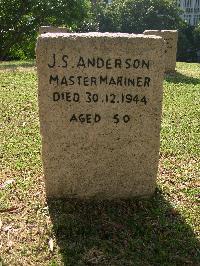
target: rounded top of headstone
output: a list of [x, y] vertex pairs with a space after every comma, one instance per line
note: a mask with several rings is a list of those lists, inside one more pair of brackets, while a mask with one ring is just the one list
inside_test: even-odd
[[161, 31], [159, 30], [145, 30], [144, 33], [150, 32], [155, 33], [159, 33]]
[[146, 34], [144, 33], [159, 33], [157, 34], [162, 33], [178, 33], [178, 30], [146, 30], [142, 33]]
[[161, 30], [161, 32], [165, 32], [176, 33], [179, 31], [177, 30]]
[[41, 34], [40, 37], [45, 38], [50, 38], [48, 37], [55, 38], [66, 38], [64, 37], [75, 39], [79, 37], [92, 38], [100, 38], [104, 37], [109, 38], [132, 38], [145, 39], [143, 38], [150, 39], [148, 38], [155, 39], [163, 39], [159, 36], [150, 36], [142, 34], [138, 34], [120, 33], [122, 32], [117, 33], [113, 33], [107, 32], [103, 33], [99, 32], [78, 33], [55, 33], [47, 32], [49, 33]]
[[40, 28], [52, 28], [54, 26], [40, 26]]
[[61, 27], [49, 26], [41, 26], [39, 29], [39, 34], [54, 33], [64, 33], [69, 32], [69, 29], [65, 27]]

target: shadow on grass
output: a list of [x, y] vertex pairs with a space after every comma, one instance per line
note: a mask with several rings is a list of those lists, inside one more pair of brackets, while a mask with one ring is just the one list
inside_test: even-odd
[[200, 84], [200, 79], [191, 77], [192, 76], [187, 76], [182, 74], [182, 73], [176, 71], [171, 73], [166, 74], [165, 79], [168, 82], [178, 84], [176, 83], [192, 84], [196, 85]]
[[8, 63], [4, 62], [6, 63], [1, 62], [0, 66], [0, 70], [8, 70], [6, 69], [13, 70], [18, 70], [16, 69], [20, 67], [22, 68], [26, 68], [35, 67], [35, 62], [33, 61], [29, 62], [17, 63]]
[[197, 240], [191, 228], [187, 225], [185, 221], [163, 197], [161, 193], [157, 192], [153, 198], [142, 200], [130, 200], [100, 201], [60, 200], [48, 200], [48, 204], [51, 218], [54, 226], [54, 231], [63, 259], [65, 265], [165, 265], [199, 265], [198, 250], [200, 244]]

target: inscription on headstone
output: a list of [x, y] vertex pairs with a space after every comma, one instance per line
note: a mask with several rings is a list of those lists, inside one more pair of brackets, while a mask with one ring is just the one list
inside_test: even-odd
[[165, 59], [165, 70], [166, 72], [175, 71], [176, 63], [177, 44], [178, 38], [178, 31], [176, 30], [145, 30], [144, 33], [146, 35], [154, 35], [163, 37], [166, 43], [165, 56], [164, 61]]
[[39, 104], [40, 127], [42, 138], [42, 155], [47, 196], [52, 197], [75, 197], [124, 198], [138, 196], [150, 195], [154, 192], [155, 188], [159, 154], [159, 147], [162, 101], [162, 88], [164, 68], [163, 58], [164, 54], [164, 41], [161, 37], [129, 34], [94, 33], [70, 34], [49, 34], [39, 36], [37, 44], [37, 63], [39, 86], [38, 96]]

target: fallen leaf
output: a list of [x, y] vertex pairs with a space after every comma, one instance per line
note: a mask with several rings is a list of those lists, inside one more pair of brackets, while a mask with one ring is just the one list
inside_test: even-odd
[[17, 210], [19, 208], [17, 207], [12, 207], [10, 208], [4, 209], [0, 209], [0, 213], [7, 212], [12, 212]]
[[1, 218], [0, 221], [0, 231], [1, 229], [3, 224]]
[[0, 188], [5, 188], [10, 185], [14, 182], [16, 181], [13, 179], [11, 179], [4, 182], [4, 183], [0, 185]]
[[53, 240], [54, 239], [50, 238], [49, 243], [49, 247], [51, 252], [53, 252], [54, 245]]
[[12, 230], [12, 226], [10, 225], [5, 227], [4, 226], [3, 231], [8, 232], [11, 228]]
[[14, 244], [14, 242], [10, 240], [9, 240], [7, 245], [9, 246], [7, 247], [12, 247]]

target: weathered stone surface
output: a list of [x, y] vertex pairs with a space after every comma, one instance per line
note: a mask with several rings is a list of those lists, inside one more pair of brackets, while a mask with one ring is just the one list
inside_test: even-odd
[[107, 198], [124, 198], [136, 196], [147, 196], [152, 194], [155, 188], [159, 154], [159, 147], [162, 101], [162, 90], [164, 67], [163, 59], [164, 53], [164, 41], [162, 37], [128, 34], [91, 33], [79, 34], [49, 34], [39, 36], [37, 44], [37, 62], [39, 85], [38, 98], [39, 104], [40, 127], [42, 138], [42, 155], [47, 196], [52, 197], [75, 197], [86, 198], [90, 197]]
[[145, 30], [144, 33], [146, 35], [154, 35], [163, 37], [166, 42], [165, 59], [165, 71], [167, 72], [171, 72], [175, 71], [176, 63], [177, 44], [178, 38], [178, 31], [176, 30]]
[[39, 34], [52, 33], [68, 33], [69, 31], [67, 28], [63, 27], [46, 26], [45, 26], [41, 26], [39, 29]]

